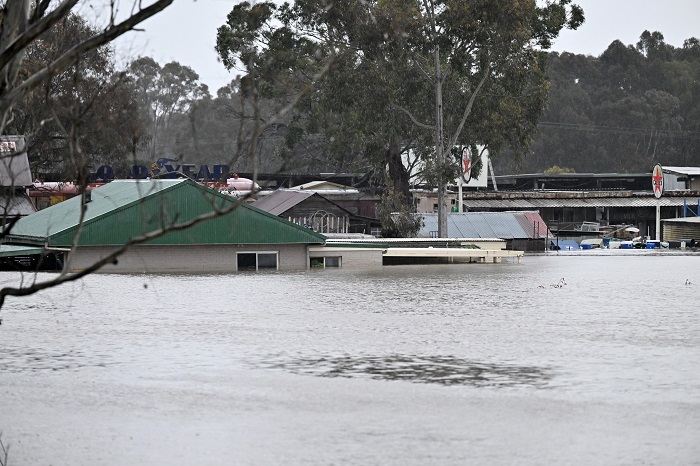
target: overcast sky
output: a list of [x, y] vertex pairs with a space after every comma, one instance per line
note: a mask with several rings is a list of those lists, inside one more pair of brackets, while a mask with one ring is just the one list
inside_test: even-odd
[[[132, 32], [118, 42], [118, 54], [122, 57], [151, 56], [162, 65], [172, 60], [191, 67], [200, 77], [200, 81], [208, 85], [212, 94], [232, 80], [237, 72], [228, 73], [218, 60], [214, 48], [217, 28], [225, 23], [226, 16], [238, 1], [230, 0], [175, 0], [171, 6], [143, 24], [144, 32]], [[586, 22], [576, 31], [564, 30], [552, 49], [569, 52], [599, 56], [613, 40], [618, 39], [627, 45], [636, 43], [644, 30], [659, 31], [664, 35], [666, 42], [676, 47], [681, 47], [684, 40], [693, 37], [700, 38], [700, 0], [573, 0], [585, 10]]]

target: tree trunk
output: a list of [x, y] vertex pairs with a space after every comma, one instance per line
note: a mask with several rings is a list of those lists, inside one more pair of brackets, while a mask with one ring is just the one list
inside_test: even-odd
[[389, 187], [389, 194], [394, 196], [404, 205], [412, 205], [412, 196], [410, 190], [408, 173], [402, 161], [400, 145], [395, 135], [391, 133], [388, 147], [385, 153], [385, 159], [388, 171], [388, 177], [387, 184]]
[[[25, 33], [28, 26], [30, 5], [30, 0], [22, 0], [20, 1], [7, 2], [2, 9], [2, 13], [4, 17], [0, 18], [0, 50], [5, 51], [21, 34]], [[7, 93], [15, 87], [18, 73], [25, 54], [24, 50], [20, 50], [14, 57], [9, 57], [0, 71], [2, 77], [0, 80], [0, 93]], [[4, 131], [6, 122], [10, 118], [10, 114], [13, 102], [2, 102], [1, 108], [2, 113], [0, 121], [0, 130]]]

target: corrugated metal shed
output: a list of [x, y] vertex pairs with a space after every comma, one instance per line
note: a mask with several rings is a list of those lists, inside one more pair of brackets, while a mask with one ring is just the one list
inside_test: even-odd
[[516, 213], [515, 217], [526, 232], [531, 230], [532, 234], [532, 237], [538, 238], [545, 237], [551, 237], [552, 233], [548, 229], [547, 225], [538, 212], [524, 212], [520, 213]]
[[662, 220], [663, 226], [663, 239], [666, 241], [679, 241], [688, 239], [692, 239], [697, 242], [700, 241], [700, 217], [687, 217], [689, 218], [666, 219]]
[[26, 144], [24, 136], [0, 136], [0, 147], [3, 147], [0, 151], [0, 185], [4, 187], [27, 187], [33, 184], [30, 167], [26, 150]]
[[292, 208], [315, 194], [313, 191], [278, 189], [270, 194], [266, 195], [258, 200], [253, 204], [255, 207], [277, 216]]
[[696, 176], [700, 175], [700, 167], [695, 167], [689, 166], [691, 167], [673, 166], [662, 166], [664, 173], [668, 172], [680, 175], [687, 175]]
[[[172, 231], [161, 237], [151, 240], [147, 244], [168, 245], [212, 244], [321, 244], [326, 240], [323, 236], [310, 230], [238, 201], [232, 197], [224, 195], [188, 179], [157, 180], [117, 180], [91, 191], [91, 200], [87, 206], [79, 242], [80, 246], [103, 246], [122, 245], [132, 238], [162, 228], [188, 221], [200, 215], [237, 204], [237, 208], [228, 214], [206, 221], [185, 230]], [[37, 244], [47, 243], [53, 247], [66, 247], [71, 245], [79, 224], [80, 212], [80, 198], [76, 197], [35, 213], [18, 221], [4, 243]]]
[[[537, 212], [471, 212], [457, 213], [448, 213], [447, 220], [447, 237], [480, 238], [499, 238], [507, 240], [541, 238], [552, 235], [548, 230], [546, 224]], [[424, 225], [418, 234], [419, 237], [431, 237], [432, 232], [438, 231], [438, 221], [436, 213], [423, 214]]]

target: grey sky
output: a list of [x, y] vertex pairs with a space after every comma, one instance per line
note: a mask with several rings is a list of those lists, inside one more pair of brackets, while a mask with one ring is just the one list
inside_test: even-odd
[[[177, 61], [194, 69], [200, 76], [200, 80], [208, 85], [212, 94], [235, 78], [236, 70], [229, 73], [218, 60], [214, 47], [217, 28], [225, 23], [226, 16], [238, 0], [175, 0], [172, 5], [158, 15], [143, 24], [144, 32], [133, 32], [118, 42], [118, 52], [122, 59], [142, 55], [151, 56], [162, 65], [171, 61]], [[573, 0], [583, 8], [586, 16], [586, 23], [576, 31], [564, 31], [554, 45], [554, 50], [596, 55], [601, 54], [613, 40], [618, 39], [625, 44], [636, 44], [643, 30], [658, 31], [664, 35], [666, 42], [676, 47], [681, 47], [685, 39], [692, 37], [700, 38], [700, 0]]]

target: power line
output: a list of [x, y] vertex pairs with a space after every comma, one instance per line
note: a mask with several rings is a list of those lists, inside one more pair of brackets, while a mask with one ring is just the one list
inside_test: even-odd
[[629, 127], [619, 127], [568, 123], [545, 121], [541, 121], [538, 125], [543, 127], [550, 128], [563, 129], [581, 131], [604, 132], [622, 134], [656, 134], [668, 136], [679, 139], [700, 139], [700, 132], [680, 130], [658, 130], [649, 128]]

